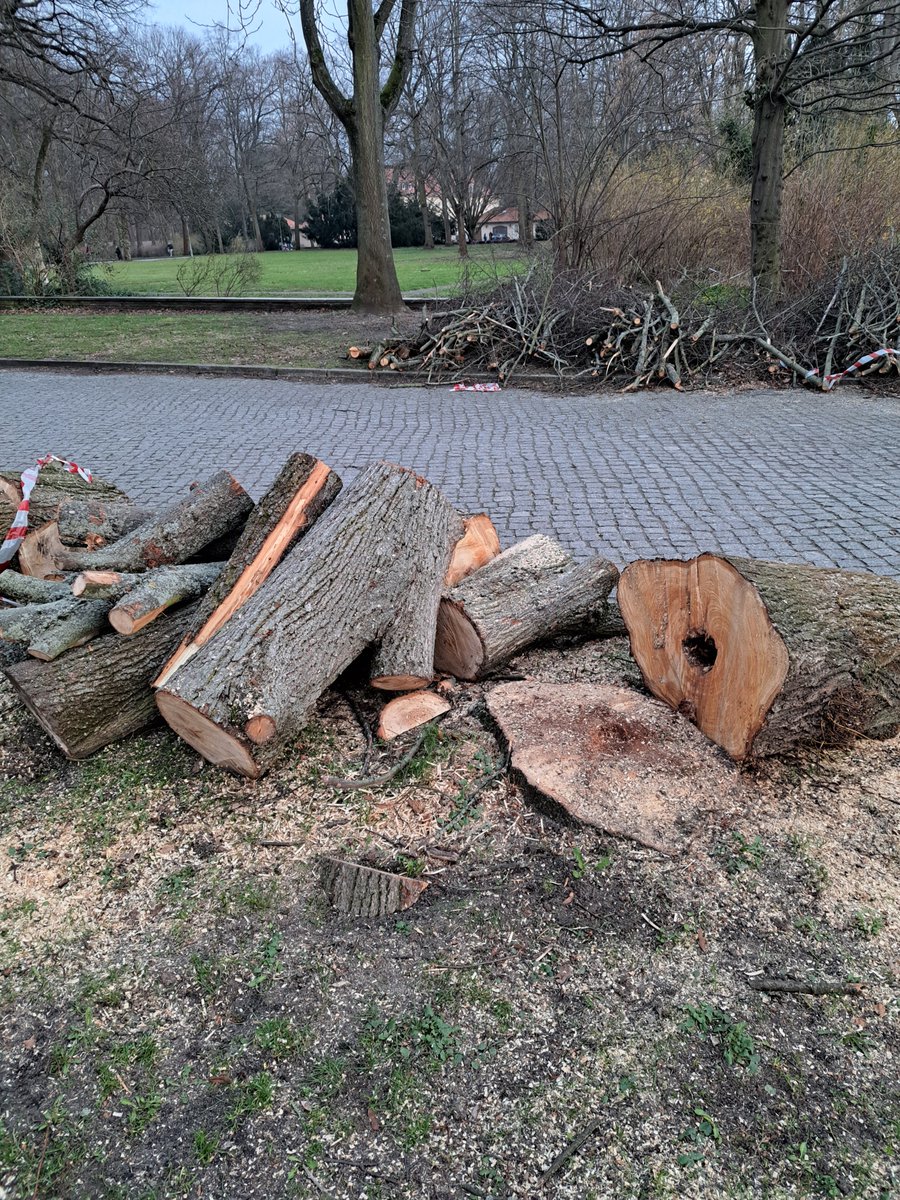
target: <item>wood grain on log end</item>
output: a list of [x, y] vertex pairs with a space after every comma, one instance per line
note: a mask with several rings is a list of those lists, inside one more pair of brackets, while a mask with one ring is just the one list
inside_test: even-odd
[[238, 737], [205, 716], [180, 698], [164, 690], [156, 692], [157, 707], [167, 724], [183, 739], [209, 761], [251, 779], [259, 778], [261, 771], [250, 753]]
[[274, 738], [276, 731], [276, 723], [269, 715], [261, 714], [249, 719], [245, 724], [244, 731], [247, 737], [256, 745], [262, 745]]
[[390, 740], [447, 712], [451, 706], [444, 698], [432, 691], [421, 691], [407, 695], [399, 696], [387, 703], [382, 711], [376, 735], [385, 740]]
[[398, 692], [410, 691], [425, 688], [433, 681], [433, 676], [397, 675], [384, 675], [375, 677], [370, 680], [371, 686], [383, 691]]
[[450, 564], [444, 581], [445, 587], [453, 587], [464, 578], [496, 558], [501, 552], [500, 541], [495, 527], [488, 514], [480, 513], [464, 518], [464, 533], [454, 548]]

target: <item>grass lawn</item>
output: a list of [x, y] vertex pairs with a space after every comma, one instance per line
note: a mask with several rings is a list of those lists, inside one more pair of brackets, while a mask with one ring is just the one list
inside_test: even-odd
[[[467, 263], [460, 260], [456, 247], [437, 247], [431, 252], [417, 247], [395, 250], [395, 259], [400, 285], [404, 293], [435, 291], [444, 295], [466, 282], [478, 284], [522, 269], [525, 260], [514, 246], [473, 245]], [[249, 294], [272, 295], [311, 295], [352, 294], [355, 288], [356, 250], [310, 250], [295, 252], [268, 252], [260, 255], [262, 270], [260, 282]], [[141, 294], [183, 294], [177, 278], [178, 270], [187, 260], [175, 258], [144, 260], [100, 265], [96, 268], [124, 291]]]
[[[0, 312], [0, 356], [31, 359], [66, 359], [135, 362], [160, 362], [305, 366], [349, 365], [344, 358], [349, 343], [366, 340], [366, 330], [360, 317], [351, 323], [349, 313], [309, 314], [244, 314], [43, 312]], [[382, 335], [388, 330], [390, 321], [378, 323]], [[417, 325], [419, 318], [411, 313], [411, 319]]]

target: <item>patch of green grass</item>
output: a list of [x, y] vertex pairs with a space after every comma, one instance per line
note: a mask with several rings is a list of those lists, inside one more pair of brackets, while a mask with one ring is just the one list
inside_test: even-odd
[[269, 1072], [263, 1071], [245, 1080], [233, 1083], [230, 1088], [232, 1103], [226, 1114], [227, 1119], [233, 1128], [244, 1120], [271, 1107], [274, 1099], [275, 1089], [275, 1081]]
[[766, 849], [758, 835], [749, 840], [738, 831], [731, 831], [729, 837], [715, 849], [715, 856], [721, 861], [728, 875], [734, 876], [747, 869], [759, 870], [766, 855]]
[[288, 1058], [298, 1053], [308, 1042], [308, 1031], [298, 1030], [289, 1019], [274, 1017], [261, 1020], [254, 1031], [254, 1043], [263, 1053], [274, 1059]]
[[886, 926], [886, 917], [872, 910], [867, 909], [858, 911], [854, 915], [854, 925], [861, 937], [867, 940], [876, 938]]
[[725, 1011], [701, 1001], [698, 1005], [688, 1005], [684, 1006], [685, 1018], [682, 1028], [696, 1033], [703, 1038], [715, 1038], [722, 1049], [723, 1056], [728, 1065], [744, 1067], [751, 1076], [759, 1071], [760, 1057], [744, 1022], [735, 1022]]
[[222, 957], [214, 955], [202, 955], [195, 953], [190, 956], [190, 965], [194, 974], [196, 984], [202, 996], [209, 998], [216, 994], [225, 978], [225, 961]]
[[21, 1196], [55, 1198], [66, 1192], [65, 1179], [87, 1158], [88, 1150], [82, 1126], [71, 1117], [60, 1100], [56, 1100], [34, 1127], [12, 1129], [0, 1120], [0, 1166], [14, 1176]]
[[193, 1141], [196, 1156], [201, 1165], [208, 1165], [214, 1158], [219, 1148], [220, 1140], [217, 1136], [208, 1134], [204, 1129], [197, 1129], [194, 1134]]
[[[401, 290], [406, 293], [427, 291], [447, 295], [466, 281], [471, 285], [523, 270], [527, 261], [515, 246], [474, 245], [469, 247], [469, 259], [460, 259], [458, 247], [412, 248], [394, 249], [394, 258]], [[258, 256], [261, 272], [259, 280], [252, 288], [252, 295], [351, 295], [355, 289], [357, 255], [355, 250], [317, 250], [287, 252], [264, 252]], [[105, 270], [111, 284], [136, 294], [182, 295], [176, 275], [185, 259], [178, 257], [172, 259], [135, 260], [110, 264]]]
[[279, 956], [284, 942], [283, 936], [278, 930], [272, 929], [258, 948], [252, 959], [249, 986], [256, 990], [264, 990], [272, 984], [280, 972]]
[[573, 849], [573, 856], [575, 860], [575, 865], [571, 872], [572, 878], [579, 881], [592, 871], [597, 872], [604, 870], [609, 867], [612, 862], [612, 856], [605, 853], [589, 864], [580, 848], [576, 845]]
[[226, 915], [258, 914], [271, 911], [280, 901], [280, 887], [275, 879], [244, 880], [229, 887], [222, 892], [219, 898], [219, 909]]
[[123, 1109], [127, 1111], [127, 1125], [129, 1134], [135, 1136], [145, 1131], [156, 1118], [162, 1105], [163, 1099], [157, 1088], [153, 1088], [146, 1093], [132, 1096], [121, 1101]]
[[461, 1062], [462, 1058], [459, 1048], [459, 1029], [446, 1021], [427, 1003], [419, 1015], [385, 1019], [375, 1010], [366, 1021], [360, 1039], [366, 1058], [371, 1066], [394, 1061], [411, 1064], [429, 1069], [436, 1069], [445, 1064]]

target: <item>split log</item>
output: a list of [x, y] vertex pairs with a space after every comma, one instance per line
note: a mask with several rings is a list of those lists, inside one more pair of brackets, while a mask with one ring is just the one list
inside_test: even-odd
[[487, 514], [481, 513], [464, 518], [464, 534], [454, 549], [445, 581], [445, 587], [453, 587], [466, 577], [487, 564], [499, 555], [501, 551], [499, 538], [491, 518]]
[[[255, 779], [275, 757], [282, 743], [300, 731], [319, 696], [366, 648], [376, 643], [398, 645], [393, 628], [410, 615], [407, 598], [414, 593], [430, 606], [433, 629], [441, 588], [453, 547], [462, 532], [460, 517], [437, 490], [413, 472], [382, 462], [365, 470], [234, 617], [172, 674], [157, 693], [159, 709], [172, 728], [211, 761]], [[426, 616], [417, 613], [417, 623], [424, 628]]]
[[45, 578], [60, 572], [109, 569], [120, 571], [140, 572], [159, 566], [185, 562], [221, 537], [243, 524], [252, 508], [252, 500], [237, 481], [226, 471], [220, 471], [204, 484], [195, 486], [186, 498], [165, 508], [123, 538], [93, 553], [73, 551], [63, 545], [55, 522], [27, 535], [18, 555], [22, 572]]
[[369, 358], [373, 351], [371, 346], [361, 346], [351, 345], [348, 349], [348, 359], [357, 360], [362, 357]]
[[106, 629], [110, 603], [98, 600], [77, 600], [70, 595], [67, 599], [59, 599], [48, 603], [32, 604], [12, 609], [0, 609], [0, 638], [26, 646], [28, 655], [43, 661], [52, 661], [68, 650], [82, 645], [100, 635]]
[[153, 517], [154, 510], [129, 503], [108, 501], [101, 499], [67, 501], [61, 504], [56, 518], [60, 540], [67, 546], [85, 547], [90, 551], [94, 551], [131, 532]]
[[10, 569], [0, 572], [0, 595], [21, 604], [41, 604], [68, 598], [71, 594], [69, 584], [64, 581], [52, 581], [35, 578]]
[[519, 682], [497, 686], [488, 693], [487, 706], [511, 753], [510, 767], [534, 797], [575, 821], [669, 854], [682, 846], [708, 817], [712, 803], [719, 812], [743, 811], [748, 804], [739, 773], [705, 738], [661, 703], [629, 688], [580, 683], [566, 684]]
[[649, 690], [690, 719], [735, 760], [784, 754], [802, 745], [841, 744], [860, 736], [885, 739], [900, 730], [900, 581], [870, 575], [704, 554], [690, 561], [649, 560], [634, 562], [624, 571], [618, 588], [619, 604], [629, 632], [632, 651]]
[[141, 575], [133, 576], [134, 585], [109, 613], [109, 622], [120, 634], [131, 636], [156, 619], [171, 606], [201, 597], [222, 573], [223, 563], [205, 563], [159, 568]]
[[607, 599], [619, 576], [616, 566], [598, 558], [574, 567], [570, 556], [558, 543], [543, 535], [536, 535], [508, 549], [447, 593], [440, 605], [435, 653], [435, 669], [469, 681], [483, 676], [532, 643], [570, 632], [595, 633], [601, 627], [608, 613]]
[[432, 691], [418, 691], [408, 695], [399, 696], [387, 703], [381, 713], [377, 734], [382, 739], [391, 740], [410, 730], [418, 727], [449, 711], [451, 706], [444, 698]]
[[405, 910], [412, 906], [429, 886], [427, 881], [394, 874], [368, 866], [326, 857], [322, 863], [322, 884], [330, 903], [341, 912], [355, 917], [375, 918]]
[[111, 633], [48, 664], [29, 660], [8, 667], [5, 673], [30, 711], [68, 759], [81, 759], [108, 744], [137, 731], [156, 720], [157, 714], [150, 681], [194, 617], [192, 606], [161, 619], [129, 640]]
[[[29, 510], [31, 523], [37, 526], [56, 519], [62, 504], [72, 501], [87, 500], [98, 500], [128, 504], [128, 496], [115, 485], [94, 476], [90, 484], [80, 476], [69, 472], [56, 463], [51, 463], [41, 469], [31, 494]], [[22, 499], [21, 484], [21, 471], [3, 470], [0, 474], [0, 522], [6, 520], [8, 524]]]
[[290, 456], [273, 484], [255, 507], [224, 570], [206, 595], [198, 610], [197, 628], [190, 633], [163, 669], [154, 686], [160, 686], [225, 624], [258, 590], [282, 560], [309, 530], [340, 492], [342, 483], [338, 475], [324, 463], [308, 455], [296, 453]]

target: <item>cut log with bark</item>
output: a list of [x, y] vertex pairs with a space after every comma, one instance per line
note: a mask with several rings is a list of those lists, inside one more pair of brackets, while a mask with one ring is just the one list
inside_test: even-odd
[[[29, 509], [30, 521], [33, 525], [38, 526], [56, 519], [62, 505], [71, 501], [101, 501], [115, 503], [129, 503], [129, 497], [115, 485], [95, 476], [90, 484], [79, 475], [68, 472], [59, 464], [51, 462], [40, 470], [31, 495]], [[22, 498], [21, 483], [21, 470], [2, 470], [0, 474], [0, 522], [9, 523]]]
[[35, 578], [10, 569], [0, 572], [0, 595], [19, 604], [39, 604], [67, 598], [71, 595], [70, 584], [65, 581], [53, 581]]
[[364, 918], [376, 918], [405, 910], [412, 906], [429, 886], [427, 881], [380, 870], [370, 866], [327, 857], [322, 862], [321, 874], [323, 887], [330, 903], [345, 915]]
[[900, 581], [870, 575], [704, 554], [690, 561], [646, 560], [633, 563], [623, 572], [618, 591], [619, 604], [629, 632], [632, 651], [649, 689], [692, 721], [735, 760], [786, 754], [803, 745], [842, 744], [856, 737], [887, 738], [900, 730]]
[[567, 633], [597, 634], [608, 616], [607, 599], [619, 576], [616, 566], [598, 558], [574, 567], [572, 558], [557, 542], [543, 535], [536, 535], [508, 549], [447, 593], [440, 604], [435, 652], [435, 669], [471, 681], [489, 673], [531, 644]]
[[464, 518], [464, 534], [454, 549], [444, 586], [451, 588], [498, 556], [502, 550], [495, 526], [487, 514], [479, 513]]
[[487, 695], [487, 706], [511, 753], [510, 766], [535, 800], [573, 820], [667, 853], [677, 850], [714, 814], [721, 817], [745, 810], [747, 801], [738, 769], [694, 729], [658, 701], [629, 688], [581, 683], [514, 682], [493, 688]]
[[175, 605], [199, 598], [213, 585], [224, 567], [223, 563], [204, 563], [159, 568], [131, 578], [134, 584], [109, 612], [109, 622], [120, 634], [131, 636], [159, 617], [165, 611]]
[[385, 740], [391, 740], [410, 730], [418, 727], [449, 711], [451, 706], [444, 698], [432, 691], [417, 691], [408, 695], [399, 696], [388, 702], [382, 710], [376, 735]]
[[150, 681], [194, 617], [192, 605], [167, 616], [128, 640], [112, 632], [47, 664], [30, 659], [7, 668], [6, 674], [25, 704], [66, 756], [77, 760], [152, 723], [158, 717]]
[[129, 533], [154, 516], [154, 509], [119, 501], [93, 499], [67, 501], [60, 504], [56, 519], [59, 538], [66, 546], [84, 548], [90, 551], [95, 551]]
[[22, 572], [45, 578], [61, 572], [108, 569], [130, 572], [140, 572], [160, 566], [185, 562], [222, 537], [243, 525], [253, 506], [251, 498], [229, 472], [221, 471], [203, 484], [194, 486], [187, 497], [164, 508], [129, 534], [95, 552], [73, 551], [62, 544], [55, 521], [28, 535], [19, 554], [19, 565]]
[[28, 655], [43, 661], [52, 661], [68, 650], [80, 646], [97, 637], [106, 629], [110, 603], [98, 600], [78, 600], [69, 595], [67, 599], [60, 599], [45, 603], [31, 604], [11, 609], [0, 609], [0, 638], [26, 646]]
[[306, 454], [294, 453], [287, 461], [275, 481], [255, 507], [225, 568], [198, 608], [197, 628], [192, 630], [163, 669], [154, 685], [158, 687], [218, 631], [258, 590], [282, 560], [311, 528], [340, 492], [342, 483], [338, 475], [324, 463]]
[[318, 697], [365, 649], [377, 643], [399, 645], [393, 628], [409, 614], [408, 597], [414, 593], [431, 607], [433, 622], [452, 549], [462, 532], [461, 519], [436, 488], [412, 472], [383, 462], [367, 468], [330, 508], [247, 603], [166, 680], [156, 697], [161, 712], [173, 729], [211, 761], [255, 778], [273, 761], [284, 742], [302, 729]]

